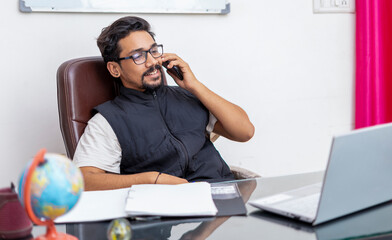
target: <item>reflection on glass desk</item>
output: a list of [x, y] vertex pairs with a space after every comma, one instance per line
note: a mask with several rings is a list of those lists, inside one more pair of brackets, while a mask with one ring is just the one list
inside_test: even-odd
[[[365, 238], [384, 239], [392, 237], [392, 203], [387, 203], [314, 227], [307, 224], [274, 215], [257, 209], [247, 204], [248, 216], [241, 216], [206, 218], [172, 218], [138, 221], [129, 219], [132, 230], [132, 239], [348, 239], [361, 239]], [[324, 172], [311, 173], [278, 177], [236, 181], [245, 201], [258, 198], [294, 188], [321, 181]], [[107, 239], [106, 235], [110, 221], [98, 222], [66, 224], [66, 232], [82, 239]]]
[[293, 229], [310, 233], [317, 239], [382, 239], [392, 239], [392, 203], [388, 202], [343, 218], [337, 219], [314, 227], [308, 224], [278, 216], [274, 214], [263, 211], [256, 211], [251, 213], [250, 216], [258, 218], [279, 225]]

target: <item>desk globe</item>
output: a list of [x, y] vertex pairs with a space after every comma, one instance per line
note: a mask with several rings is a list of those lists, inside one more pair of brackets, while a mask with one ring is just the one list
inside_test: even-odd
[[32, 221], [38, 225], [47, 225], [47, 230], [46, 234], [36, 238], [37, 240], [52, 239], [78, 239], [73, 236], [57, 232], [54, 225], [54, 219], [70, 211], [77, 202], [82, 192], [84, 187], [82, 175], [79, 169], [69, 159], [62, 155], [46, 153], [46, 149], [42, 149], [37, 154], [32, 161], [28, 163], [25, 169], [22, 173], [19, 183], [19, 197], [27, 212]]

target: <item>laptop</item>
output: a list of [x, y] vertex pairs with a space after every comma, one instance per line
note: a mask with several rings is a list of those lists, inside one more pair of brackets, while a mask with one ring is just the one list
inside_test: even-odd
[[260, 209], [285, 216], [316, 225], [383, 203], [392, 199], [392, 123], [389, 123], [361, 129], [353, 131], [347, 134], [335, 136], [332, 141], [328, 163], [323, 182], [280, 193], [250, 201], [249, 204]]

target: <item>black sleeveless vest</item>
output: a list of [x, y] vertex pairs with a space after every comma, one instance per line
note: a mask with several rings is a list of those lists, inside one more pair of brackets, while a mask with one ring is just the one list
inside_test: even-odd
[[120, 95], [113, 100], [103, 103], [94, 109], [101, 113], [107, 120], [116, 134], [122, 150], [122, 158], [120, 166], [120, 174], [131, 174], [150, 171], [157, 171], [184, 178], [190, 181], [221, 181], [235, 179], [229, 168], [211, 142], [205, 135], [205, 129], [209, 119], [208, 111], [199, 100], [187, 91], [179, 87], [161, 86], [158, 90], [151, 92], [143, 92], [122, 87], [120, 91]]

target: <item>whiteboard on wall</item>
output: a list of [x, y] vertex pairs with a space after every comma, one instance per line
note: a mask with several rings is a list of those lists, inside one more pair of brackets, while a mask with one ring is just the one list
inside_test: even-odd
[[34, 12], [87, 12], [114, 13], [165, 13], [200, 14], [228, 14], [230, 11], [230, 3], [226, 0], [19, 0], [19, 7], [20, 11], [29, 13]]

